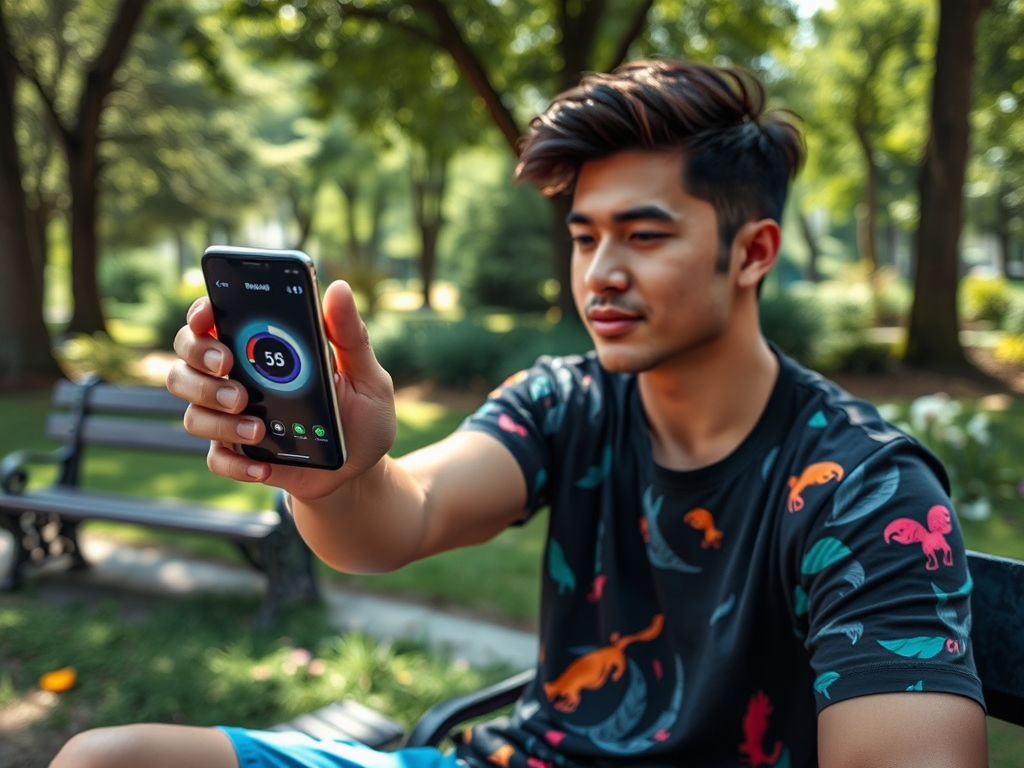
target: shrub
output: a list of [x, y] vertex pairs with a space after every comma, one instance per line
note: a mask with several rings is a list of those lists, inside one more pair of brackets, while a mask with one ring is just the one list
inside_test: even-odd
[[872, 301], [874, 314], [874, 322], [879, 325], [902, 325], [908, 315], [913, 299], [913, 292], [906, 280], [902, 278], [896, 270], [889, 268], [882, 268], [877, 272], [872, 281], [873, 291]]
[[92, 335], [79, 334], [67, 339], [56, 347], [55, 354], [66, 376], [76, 381], [89, 374], [95, 374], [107, 382], [127, 384], [142, 382], [142, 377], [137, 373], [138, 355], [129, 348], [116, 342], [103, 332], [98, 332]]
[[1005, 278], [974, 275], [968, 275], [961, 281], [960, 297], [964, 320], [988, 322], [1000, 328], [1012, 302], [1009, 284]]
[[189, 289], [181, 288], [175, 292], [162, 293], [154, 300], [157, 304], [154, 314], [154, 345], [156, 349], [172, 351], [174, 339], [178, 331], [185, 323], [188, 310], [196, 298], [204, 294], [202, 287]]
[[822, 320], [822, 311], [814, 292], [800, 296], [796, 290], [774, 297], [761, 297], [759, 307], [761, 324], [764, 335], [775, 343], [787, 354], [803, 363], [808, 364], [812, 361], [817, 346], [816, 339], [821, 330]]
[[1017, 365], [1024, 365], [1024, 335], [1009, 335], [1003, 337], [997, 344], [994, 351], [994, 356], [999, 362]]
[[413, 353], [416, 364], [424, 377], [440, 385], [461, 388], [479, 388], [491, 386], [502, 377], [501, 363], [504, 356], [502, 342], [498, 334], [489, 330], [476, 320], [466, 320], [441, 326], [431, 330], [424, 330]]

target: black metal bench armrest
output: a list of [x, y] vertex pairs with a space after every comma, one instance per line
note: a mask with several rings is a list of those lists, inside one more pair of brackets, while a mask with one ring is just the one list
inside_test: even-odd
[[65, 446], [52, 451], [20, 450], [6, 456], [0, 466], [0, 487], [5, 493], [18, 494], [24, 491], [28, 481], [28, 464], [58, 464], [66, 462], [73, 453], [73, 447]]
[[437, 746], [456, 725], [471, 719], [488, 714], [517, 701], [535, 676], [535, 670], [531, 669], [522, 672], [484, 689], [439, 703], [427, 710], [414, 726], [405, 746]]

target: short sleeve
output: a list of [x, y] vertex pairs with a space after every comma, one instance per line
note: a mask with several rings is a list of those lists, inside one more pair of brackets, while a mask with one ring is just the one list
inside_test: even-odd
[[548, 503], [547, 488], [550, 475], [551, 453], [549, 440], [545, 433], [545, 416], [560, 405], [553, 401], [562, 394], [555, 385], [550, 358], [542, 357], [533, 366], [511, 376], [490, 394], [486, 402], [460, 425], [459, 430], [475, 430], [488, 433], [505, 445], [517, 460], [523, 473], [528, 488], [527, 518]]
[[807, 532], [800, 563], [799, 582], [793, 600], [798, 612], [806, 611], [806, 645], [810, 653], [818, 711], [836, 701], [863, 695], [899, 691], [937, 691], [963, 695], [984, 703], [972, 656], [970, 598], [972, 586], [961, 529], [942, 480], [942, 470], [932, 455], [911, 439], [898, 439], [883, 446], [846, 474]]

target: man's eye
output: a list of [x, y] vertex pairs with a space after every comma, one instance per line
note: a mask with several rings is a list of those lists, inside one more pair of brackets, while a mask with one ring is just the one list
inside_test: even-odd
[[574, 245], [581, 246], [585, 246], [593, 244], [596, 240], [590, 234], [576, 234], [569, 236]]
[[669, 235], [662, 232], [636, 232], [632, 235], [632, 239], [643, 241], [652, 241], [665, 238]]

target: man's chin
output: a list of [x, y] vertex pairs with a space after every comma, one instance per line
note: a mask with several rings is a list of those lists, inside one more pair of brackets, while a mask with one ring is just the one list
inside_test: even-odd
[[629, 374], [638, 373], [646, 369], [646, 366], [641, 363], [635, 356], [612, 350], [597, 348], [597, 356], [602, 368], [611, 373]]

